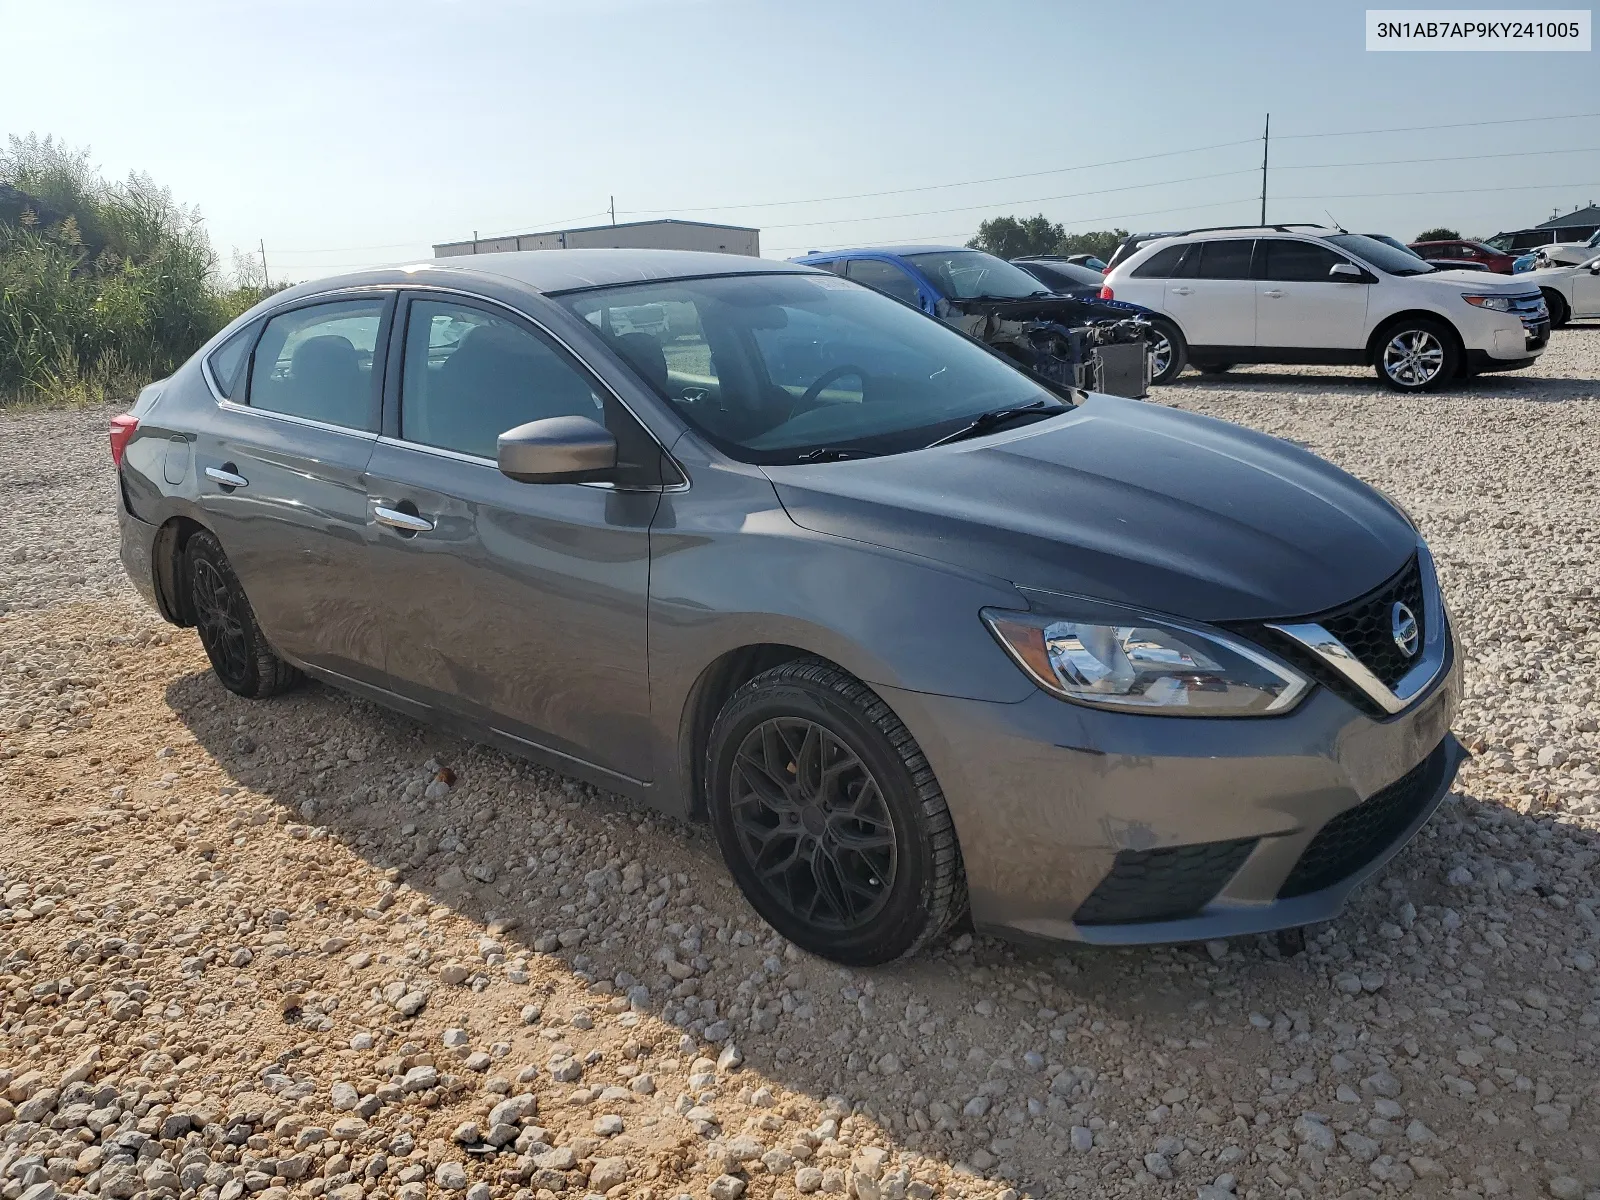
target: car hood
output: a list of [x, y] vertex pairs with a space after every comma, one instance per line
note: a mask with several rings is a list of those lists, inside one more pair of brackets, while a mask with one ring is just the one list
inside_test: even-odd
[[1409, 277], [1408, 282], [1419, 282], [1438, 287], [1456, 289], [1467, 287], [1478, 293], [1526, 294], [1530, 289], [1521, 276], [1510, 276], [1481, 270], [1444, 269], [1431, 274]]
[[1324, 461], [1288, 443], [1227, 423], [1150, 404], [1093, 394], [1068, 414], [1019, 429], [921, 451], [872, 459], [765, 468], [792, 520], [805, 529], [907, 552], [1032, 588], [1089, 597], [1207, 621], [1290, 617], [1317, 613], [1355, 598], [1393, 575], [1414, 551], [1418, 537], [1407, 521], [1375, 491]]

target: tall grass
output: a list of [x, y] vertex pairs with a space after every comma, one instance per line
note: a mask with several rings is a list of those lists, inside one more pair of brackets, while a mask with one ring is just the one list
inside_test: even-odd
[[30, 403], [91, 403], [127, 398], [146, 382], [168, 375], [221, 326], [261, 298], [265, 290], [249, 281], [223, 284], [216, 257], [198, 212], [180, 204], [146, 175], [132, 174], [125, 182], [108, 182], [90, 164], [87, 150], [72, 150], [50, 138], [12, 136], [0, 156], [0, 406]]

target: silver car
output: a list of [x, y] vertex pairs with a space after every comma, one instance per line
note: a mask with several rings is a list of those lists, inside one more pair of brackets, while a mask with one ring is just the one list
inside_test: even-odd
[[1184, 942], [1322, 921], [1415, 834], [1450, 787], [1462, 751], [1449, 731], [1460, 693], [1458, 660], [1429, 552], [1407, 516], [1379, 493], [1295, 446], [1221, 422], [1135, 401], [1048, 388], [973, 339], [845, 279], [800, 266], [705, 253], [578, 250], [458, 258], [325, 280], [276, 295], [231, 325], [112, 424], [125, 568], [167, 621], [195, 628], [224, 687], [265, 698], [309, 676], [711, 826], [732, 874], [763, 918], [802, 948], [850, 964], [874, 964], [911, 952], [967, 917], [981, 930], [1103, 943]]

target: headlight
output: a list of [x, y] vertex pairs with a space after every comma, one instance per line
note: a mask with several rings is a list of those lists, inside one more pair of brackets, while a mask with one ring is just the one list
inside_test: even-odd
[[1503, 312], [1510, 312], [1514, 308], [1511, 298], [1501, 295], [1492, 295], [1463, 293], [1462, 297], [1467, 303], [1477, 307]]
[[1043, 689], [1061, 698], [1095, 707], [1170, 716], [1259, 716], [1280, 714], [1293, 708], [1310, 688], [1307, 680], [1266, 653], [1226, 635], [1096, 607], [1095, 622], [986, 608], [982, 614], [992, 633], [1024, 671]]

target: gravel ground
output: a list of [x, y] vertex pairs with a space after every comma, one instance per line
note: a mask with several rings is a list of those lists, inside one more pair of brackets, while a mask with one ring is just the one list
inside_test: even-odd
[[1546, 1196], [1600, 1200], [1600, 699], [1595, 691], [1600, 573], [1600, 326], [1561, 330], [1535, 371], [1481, 379], [1443, 397], [1395, 398], [1358, 371], [1255, 369], [1178, 383], [1155, 398], [1297, 439], [1398, 497], [1433, 542], [1467, 658], [1467, 699], [1458, 730], [1473, 752], [1454, 795], [1410, 850], [1290, 958], [1268, 938], [1125, 952], [1016, 947], [968, 936], [890, 969], [849, 972], [799, 954], [769, 932], [730, 886], [707, 834], [319, 687], [251, 705], [214, 684], [192, 632], [169, 630], [118, 581], [102, 412], [0, 417], [0, 493], [12, 518], [0, 531], [0, 801], [8, 835], [0, 860], [0, 1199], [86, 1193], [110, 1197], [554, 1197], [690, 1198], [1123, 1196]]

